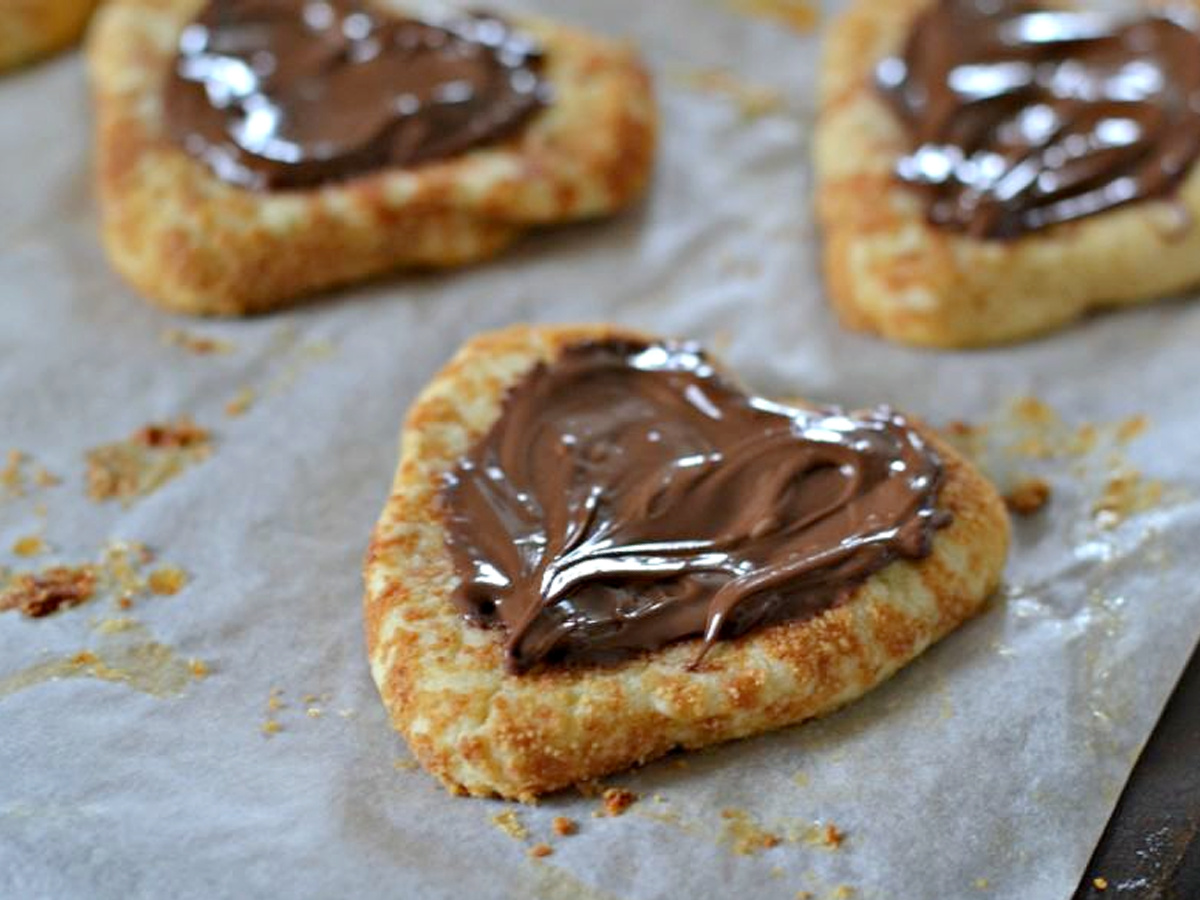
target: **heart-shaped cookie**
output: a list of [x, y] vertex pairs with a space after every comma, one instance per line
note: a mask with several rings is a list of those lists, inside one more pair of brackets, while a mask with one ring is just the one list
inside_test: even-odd
[[451, 790], [526, 798], [640, 763], [677, 747], [694, 747], [802, 721], [856, 698], [978, 610], [998, 582], [1009, 539], [1006, 514], [992, 487], [934, 435], [887, 410], [849, 414], [776, 403], [745, 394], [697, 349], [606, 327], [508, 329], [471, 341], [418, 398], [405, 424], [400, 468], [366, 560], [366, 623], [371, 666], [386, 706], [419, 760]]
[[1014, 0], [860, 0], [832, 26], [826, 43], [815, 148], [818, 214], [825, 230], [825, 276], [843, 321], [903, 342], [941, 346], [971, 346], [1014, 340], [1049, 330], [1096, 308], [1142, 302], [1200, 285], [1200, 2], [1105, 5]]

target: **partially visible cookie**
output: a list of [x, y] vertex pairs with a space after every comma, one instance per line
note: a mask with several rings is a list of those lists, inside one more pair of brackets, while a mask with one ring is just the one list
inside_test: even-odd
[[[689, 345], [669, 345], [621, 328], [587, 327], [517, 327], [478, 337], [463, 348], [416, 400], [404, 424], [399, 469], [365, 561], [367, 646], [372, 672], [393, 722], [422, 764], [452, 792], [525, 799], [646, 762], [675, 748], [694, 748], [774, 729], [829, 712], [859, 697], [979, 610], [999, 581], [1007, 550], [1008, 522], [1001, 500], [986, 480], [926, 427], [906, 427], [889, 412], [824, 419], [813, 440], [833, 440], [841, 428], [872, 441], [853, 421], [866, 421], [924, 451], [879, 465], [870, 479], [891, 479], [847, 506], [845, 490], [865, 490], [869, 479], [842, 450], [815, 467], [795, 461], [785, 432], [678, 460], [667, 474], [636, 459], [691, 428], [653, 408], [691, 409], [702, 428], [721, 426], [711, 406], [726, 390]], [[619, 444], [587, 443], [536, 418], [552, 407], [582, 436], [609, 402], [621, 405], [613, 427], [634, 429]], [[625, 406], [624, 371], [606, 351], [658, 372], [640, 404]], [[714, 607], [722, 607], [741, 636], [676, 639], [655, 649], [656, 639], [711, 629]], [[579, 494], [580, 484], [560, 481], [578, 471], [607, 472], [565, 520], [556, 498]], [[776, 595], [751, 557], [758, 541], [776, 542], [767, 555], [788, 571]], [[708, 565], [752, 587], [740, 598], [725, 588], [710, 600], [705, 595]], [[686, 563], [694, 530], [712, 527], [726, 535]], [[803, 522], [770, 512], [777, 503], [817, 504]], [[520, 593], [540, 584], [562, 596], [540, 609]], [[810, 602], [809, 615], [790, 607], [782, 619], [762, 613], [774, 603]], [[617, 501], [644, 512], [614, 523], [607, 518]], [[577, 366], [577, 380], [554, 388], [559, 366]], [[536, 565], [513, 587], [517, 555]], [[509, 478], [514, 459], [535, 488]], [[698, 574], [658, 577], [694, 564]], [[785, 407], [752, 402], [766, 416]], [[749, 555], [733, 563], [716, 549]], [[938, 459], [936, 477], [920, 472]], [[729, 517], [718, 527], [698, 519]], [[922, 501], [904, 483], [927, 492]], [[863, 531], [843, 532], [847, 520]]]
[[0, 6], [0, 71], [16, 67], [51, 54], [73, 43], [83, 32], [97, 0], [6, 0]]
[[[320, 290], [401, 269], [461, 266], [493, 255], [531, 228], [610, 214], [635, 200], [647, 185], [656, 142], [656, 109], [649, 78], [631, 47], [539, 19], [513, 18], [512, 27], [535, 42], [545, 56], [541, 74], [550, 95], [545, 107], [497, 139], [407, 166], [386, 165], [347, 177], [279, 189], [255, 189], [217, 175], [206, 161], [186, 151], [169, 131], [164, 99], [185, 29], [204, 8], [197, 0], [114, 0], [101, 11], [88, 44], [98, 123], [98, 175], [103, 238], [113, 265], [149, 299], [171, 310], [202, 315], [245, 315], [279, 308]], [[270, 121], [270, 104], [238, 123], [251, 142], [263, 116]], [[402, 3], [382, 0], [372, 7], [404, 15]], [[290, 151], [286, 143], [262, 151], [284, 159]], [[458, 86], [449, 82], [437, 89], [448, 97]], [[349, 130], [340, 124], [329, 133], [338, 138]], [[272, 15], [270, 5], [257, 4], [258, 14]], [[308, 4], [324, 15], [330, 4]], [[411, 99], [397, 95], [397, 110]], [[240, 6], [255, 8], [254, 0], [241, 0]]]
[[[1199, 54], [1190, 50], [1200, 4], [1147, 3], [1143, 8], [1180, 14], [1178, 27], [1161, 16], [1153, 34], [1124, 13], [1092, 13], [1113, 17], [1075, 43], [1019, 31], [1037, 5], [1004, 0], [987, 8], [1011, 34], [1026, 33], [1043, 42], [1026, 57], [1009, 48], [986, 50], [986, 22], [941, 22], [947, 50], [908, 47], [914, 27], [939, 10], [980, 18], [983, 6], [964, 0], [860, 0], [830, 28], [825, 47], [815, 151], [818, 215], [825, 233], [824, 264], [828, 289], [843, 323], [905, 343], [943, 347], [967, 347], [1019, 340], [1054, 329], [1095, 309], [1144, 302], [1200, 284], [1200, 168], [1196, 167]], [[926, 66], [967, 95], [978, 92], [969, 112], [915, 111], [909, 124], [897, 113], [905, 98], [927, 96], [922, 85], [905, 86], [908, 77], [929, 75]], [[1087, 99], [1103, 90], [1098, 72], [1109, 72], [1114, 102], [1101, 104]], [[1018, 194], [1025, 207], [997, 214], [997, 198]], [[1063, 74], [1057, 81], [1026, 88], [1046, 66]], [[1012, 132], [1028, 126], [1033, 150], [1011, 141]], [[1120, 87], [1139, 65], [1148, 82]], [[1069, 12], [1083, 5], [1069, 2], [1040, 5]], [[1044, 99], [1056, 90], [1065, 98], [1060, 109]], [[988, 183], [988, 167], [995, 165], [1003, 184]], [[954, 142], [956, 133], [968, 145], [961, 160]], [[978, 59], [955, 57], [983, 47]], [[1141, 190], [1143, 177], [1154, 181], [1153, 190]], [[890, 100], [884, 81], [895, 79]], [[906, 68], [906, 50], [917, 55]], [[898, 175], [906, 167], [910, 184]]]

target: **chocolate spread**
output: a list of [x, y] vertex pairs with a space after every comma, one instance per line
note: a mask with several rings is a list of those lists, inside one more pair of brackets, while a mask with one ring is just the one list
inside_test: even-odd
[[931, 223], [982, 238], [1008, 238], [1095, 214], [1136, 200], [1170, 194], [1184, 179], [1200, 151], [1200, 44], [1195, 11], [1125, 13], [1095, 9], [1048, 10], [1020, 0], [939, 0], [916, 20], [901, 56], [885, 59], [877, 69], [877, 80], [908, 131], [913, 151], [899, 162], [898, 176], [924, 194]]
[[253, 189], [303, 188], [350, 177], [386, 166], [409, 166], [444, 158], [510, 135], [547, 101], [547, 87], [540, 77], [541, 55], [537, 47], [498, 18], [476, 14], [438, 23], [399, 18], [353, 0], [212, 0], [181, 34], [175, 65], [165, 84], [165, 114], [168, 131], [186, 151], [204, 161], [220, 178]]
[[618, 660], [685, 638], [703, 636], [705, 652], [717, 638], [731, 638], [763, 625], [817, 615], [848, 595], [854, 587], [895, 559], [927, 556], [935, 530], [950, 519], [935, 507], [943, 472], [938, 456], [901, 417], [885, 409], [861, 413], [802, 409], [747, 395], [719, 374], [693, 344], [613, 341], [573, 345], [549, 365], [539, 365], [508, 393], [499, 419], [448, 476], [443, 496], [449, 547], [460, 581], [453, 600], [472, 623], [504, 630], [509, 669], [520, 672], [539, 662], [601, 663]]

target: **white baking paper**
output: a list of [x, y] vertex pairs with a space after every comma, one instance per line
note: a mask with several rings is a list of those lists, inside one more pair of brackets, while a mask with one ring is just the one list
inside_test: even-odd
[[[1200, 304], [1177, 300], [1093, 319], [1024, 346], [968, 353], [917, 352], [840, 330], [827, 307], [818, 275], [809, 157], [818, 39], [704, 0], [532, 0], [523, 7], [638, 41], [658, 75], [663, 147], [647, 203], [615, 220], [535, 234], [502, 259], [455, 274], [389, 279], [292, 312], [247, 322], [191, 323], [154, 311], [108, 269], [99, 243], [91, 187], [91, 119], [82, 61], [72, 54], [0, 79], [0, 452], [18, 448], [64, 481], [0, 500], [0, 563], [16, 570], [95, 559], [109, 540], [141, 541], [192, 577], [176, 597], [142, 597], [122, 612], [107, 597], [41, 621], [0, 614], [0, 682], [114, 641], [155, 642], [210, 669], [179, 696], [157, 697], [122, 682], [83, 677], [42, 681], [0, 697], [0, 896], [20, 897], [752, 898], [1065, 898], [1072, 892], [1135, 758], [1200, 632], [1200, 590], [1194, 571], [1199, 532]], [[621, 818], [593, 818], [599, 800], [568, 794], [516, 812], [530, 835], [514, 839], [490, 821], [506, 804], [451, 798], [411, 765], [403, 741], [391, 731], [368, 674], [361, 631], [360, 559], [393, 475], [398, 424], [416, 392], [466, 337], [507, 323], [611, 320], [710, 343], [760, 392], [860, 405], [888, 402], [934, 421], [999, 419], [1013, 396], [1036, 394], [1075, 426], [1149, 414], [1149, 428], [1120, 451], [1166, 490], [1162, 501], [1107, 531], [1093, 522], [1108, 453], [996, 464], [998, 478], [1040, 472], [1055, 487], [1049, 509], [1017, 524], [1006, 592], [992, 608], [872, 694], [830, 719], [609, 778], [642, 796]], [[86, 500], [84, 454], [90, 448], [185, 413], [215, 434], [213, 456], [129, 507]], [[750, 109], [694, 74], [711, 67], [780, 93], [780, 109]], [[233, 352], [200, 357], [161, 340], [172, 327], [229, 341]], [[735, 852], [749, 820], [782, 840], [752, 855]], [[23, 560], [7, 548], [39, 532], [52, 554]], [[838, 850], [822, 844], [811, 823], [832, 824], [846, 837]], [[124, 635], [102, 633], [116, 615], [141, 623]], [[579, 834], [554, 836], [553, 816], [575, 818]], [[240, 418], [224, 408], [249, 388], [255, 398]], [[554, 855], [534, 860], [526, 851], [544, 840]]]

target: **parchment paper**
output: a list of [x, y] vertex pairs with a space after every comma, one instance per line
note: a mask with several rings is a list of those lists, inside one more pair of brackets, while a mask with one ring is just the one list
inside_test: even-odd
[[[701, 0], [539, 2], [525, 6], [639, 42], [659, 75], [664, 137], [655, 185], [644, 207], [612, 221], [535, 235], [499, 261], [453, 275], [391, 278], [291, 313], [248, 322], [193, 324], [153, 311], [110, 271], [99, 246], [91, 188], [90, 112], [81, 59], [67, 56], [0, 80], [0, 451], [19, 448], [65, 480], [0, 502], [0, 562], [17, 569], [93, 559], [110, 538], [141, 541], [192, 576], [178, 596], [140, 598], [126, 614], [181, 659], [203, 659], [211, 673], [166, 698], [90, 677], [47, 681], [0, 697], [0, 895], [7, 897], [449, 897], [618, 898], [732, 897], [1065, 898], [1071, 893], [1132, 764], [1200, 631], [1200, 591], [1196, 578], [1200, 304], [1174, 301], [1101, 317], [1025, 346], [972, 353], [921, 353], [839, 330], [823, 299], [810, 206], [808, 156], [817, 40]], [[1015, 395], [1037, 394], [1074, 426], [1149, 413], [1151, 427], [1123, 450], [1146, 476], [1168, 484], [1165, 501], [1107, 531], [1093, 525], [1098, 457], [1013, 463], [1045, 474], [1056, 490], [1047, 512], [1017, 524], [1007, 590], [991, 609], [864, 700], [824, 721], [662, 763], [610, 780], [642, 796], [621, 818], [592, 818], [599, 801], [570, 794], [517, 812], [530, 837], [518, 841], [490, 823], [504, 804], [451, 798], [409, 765], [403, 741], [390, 730], [367, 673], [360, 628], [360, 558], [394, 472], [396, 433], [408, 402], [463, 339], [511, 322], [607, 319], [709, 342], [759, 391], [855, 405], [889, 402], [940, 423], [991, 418]], [[183, 413], [215, 433], [214, 455], [131, 507], [85, 499], [84, 451]], [[43, 621], [0, 615], [0, 679], [101, 644], [112, 604], [102, 599]], [[783, 93], [783, 110], [749, 118], [739, 104], [682, 82], [671, 73], [715, 66]], [[164, 330], [181, 327], [233, 343], [233, 353], [198, 357], [161, 341]], [[754, 855], [735, 851], [746, 818], [784, 839]], [[7, 551], [17, 538], [42, 529], [53, 555], [23, 561]], [[833, 823], [847, 837], [839, 850], [803, 838], [808, 823]], [[243, 417], [228, 417], [224, 406], [247, 387], [257, 396]], [[549, 824], [557, 814], [577, 819], [581, 833], [558, 839]], [[533, 861], [526, 850], [548, 840], [554, 855]]]

